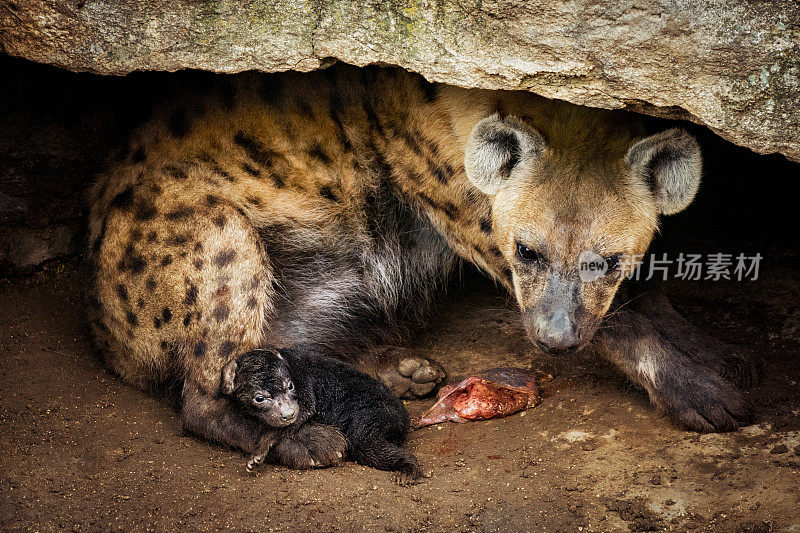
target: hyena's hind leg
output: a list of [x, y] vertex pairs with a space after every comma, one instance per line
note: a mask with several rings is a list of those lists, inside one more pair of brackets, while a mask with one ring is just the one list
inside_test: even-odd
[[218, 393], [222, 367], [232, 358], [259, 345], [263, 336], [263, 327], [272, 307], [273, 283], [268, 261], [250, 221], [241, 212], [210, 193], [205, 195], [174, 195], [183, 201], [174, 206], [168, 197], [163, 199], [163, 208], [156, 200], [157, 212], [163, 212], [169, 223], [160, 225], [152, 243], [142, 253], [157, 255], [149, 262], [156, 270], [149, 275], [143, 287], [152, 289], [150, 297], [171, 312], [155, 312], [151, 320], [140, 320], [139, 342], [149, 341], [152, 349], [159, 345], [169, 352], [175, 371], [184, 382], [181, 402], [181, 420], [186, 432], [251, 453], [263, 430], [260, 424], [241, 414], [239, 409]]
[[[247, 216], [210, 190], [205, 195], [182, 189], [190, 178], [181, 173], [181, 180], [161, 182], [157, 188], [141, 184], [119, 193], [106, 217], [104, 237], [98, 243], [95, 262], [99, 313], [97, 329], [104, 333], [107, 357], [113, 368], [127, 381], [144, 386], [158, 378], [183, 380], [181, 416], [185, 431], [251, 453], [263, 432], [262, 426], [240, 413], [239, 409], [219, 394], [221, 370], [230, 359], [259, 345], [272, 308], [274, 289], [269, 263], [256, 232]], [[330, 460], [315, 447], [307, 452], [320, 463]]]
[[92, 218], [103, 225], [91, 247], [97, 310], [93, 325], [109, 365], [127, 381], [145, 388], [169, 381], [183, 381], [182, 416], [185, 428], [195, 434], [245, 450], [252, 449], [258, 429], [217, 396], [222, 365], [239, 352], [253, 348], [261, 337], [265, 315], [270, 307], [270, 273], [255, 234], [246, 217], [214, 195], [190, 194], [185, 189], [190, 178], [183, 170], [176, 172], [180, 179], [160, 178], [153, 183], [137, 182], [112, 197], [105, 212], [95, 211]]
[[186, 383], [183, 392], [181, 410], [181, 419], [184, 430], [195, 435], [201, 436], [208, 440], [236, 448], [247, 453], [253, 453], [263, 431], [262, 425], [255, 419], [243, 416], [238, 408], [225, 398], [205, 393], [194, 384]]
[[[274, 285], [269, 259], [255, 230], [243, 214], [231, 207], [218, 209], [218, 203], [212, 202], [216, 208], [214, 214], [194, 221], [191, 227], [198, 228], [200, 247], [191, 259], [191, 273], [187, 273], [184, 301], [192, 303], [190, 311], [197, 320], [190, 322], [181, 352], [187, 374], [182, 419], [187, 430], [211, 440], [231, 445], [250, 453], [256, 450], [258, 443], [269, 429], [249, 418], [241, 415], [238, 409], [219, 394], [221, 370], [229, 360], [264, 343], [264, 330], [271, 320]], [[269, 458], [289, 466], [325, 466], [340, 461], [346, 448], [340, 433], [332, 428], [312, 423], [308, 429], [287, 435], [276, 446], [276, 453]], [[308, 432], [314, 430], [313, 438]]]

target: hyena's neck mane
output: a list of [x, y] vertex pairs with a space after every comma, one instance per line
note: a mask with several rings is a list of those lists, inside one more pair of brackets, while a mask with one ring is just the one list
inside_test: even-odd
[[[446, 86], [429, 84], [422, 77], [392, 69], [380, 71], [372, 81], [375, 99], [364, 104], [374, 108], [365, 110], [370, 122], [371, 139], [385, 174], [408, 201], [426, 215], [432, 224], [460, 257], [476, 265], [505, 286], [510, 288], [511, 272], [494, 239], [490, 200], [468, 181], [464, 168], [464, 147], [471, 128], [475, 123], [498, 110], [498, 101], [491, 99], [485, 91], [473, 92]], [[469, 112], [463, 113], [464, 107], [456, 113], [457, 100], [471, 97]]]

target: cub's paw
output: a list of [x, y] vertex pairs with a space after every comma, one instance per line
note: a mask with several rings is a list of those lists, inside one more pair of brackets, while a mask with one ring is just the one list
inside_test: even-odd
[[247, 472], [252, 472], [264, 461], [264, 457], [260, 455], [254, 455], [247, 461], [246, 468]]
[[385, 350], [384, 355], [385, 360], [376, 375], [396, 396], [403, 398], [418, 398], [426, 396], [433, 392], [443, 381], [446, 376], [444, 369], [436, 362], [409, 354], [407, 350], [395, 348]]
[[423, 473], [416, 471], [398, 471], [393, 473], [392, 478], [393, 483], [400, 486], [410, 486], [422, 483], [424, 475]]
[[404, 450], [399, 449], [397, 462], [394, 466], [393, 483], [403, 486], [415, 485], [421, 482], [424, 475], [421, 469], [417, 458], [412, 454]]
[[649, 388], [651, 401], [661, 410], [681, 425], [691, 430], [702, 432], [728, 432], [751, 423], [754, 415], [753, 407], [741, 390], [712, 370], [699, 365], [684, 367], [681, 372], [664, 373], [658, 376], [655, 387]]
[[296, 469], [304, 469], [330, 466], [341, 462], [346, 454], [347, 442], [343, 434], [337, 429], [331, 426], [310, 422], [300, 427], [289, 436], [276, 443], [270, 451], [270, 458], [272, 462]]

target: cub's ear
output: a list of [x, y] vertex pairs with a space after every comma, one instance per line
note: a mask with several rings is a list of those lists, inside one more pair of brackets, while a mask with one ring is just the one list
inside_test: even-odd
[[226, 395], [231, 395], [234, 390], [234, 382], [238, 365], [236, 359], [232, 359], [223, 367], [220, 388], [221, 392]]
[[637, 177], [647, 182], [663, 215], [675, 214], [687, 207], [693, 199], [699, 186], [702, 170], [702, 158], [698, 143], [690, 134], [683, 130], [675, 128], [645, 138], [635, 143], [628, 151], [626, 160]]
[[501, 117], [497, 113], [478, 122], [471, 131], [465, 150], [465, 168], [468, 179], [485, 194], [492, 196], [498, 192], [510, 175], [514, 168], [539, 158], [545, 150], [545, 143], [541, 134], [515, 117], [511, 116]]

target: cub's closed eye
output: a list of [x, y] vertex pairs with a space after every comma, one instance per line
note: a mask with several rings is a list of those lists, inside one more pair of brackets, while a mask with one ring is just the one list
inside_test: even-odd
[[536, 263], [540, 262], [540, 257], [538, 253], [520, 242], [517, 242], [517, 247], [516, 254], [518, 258], [525, 262], [530, 263]]

